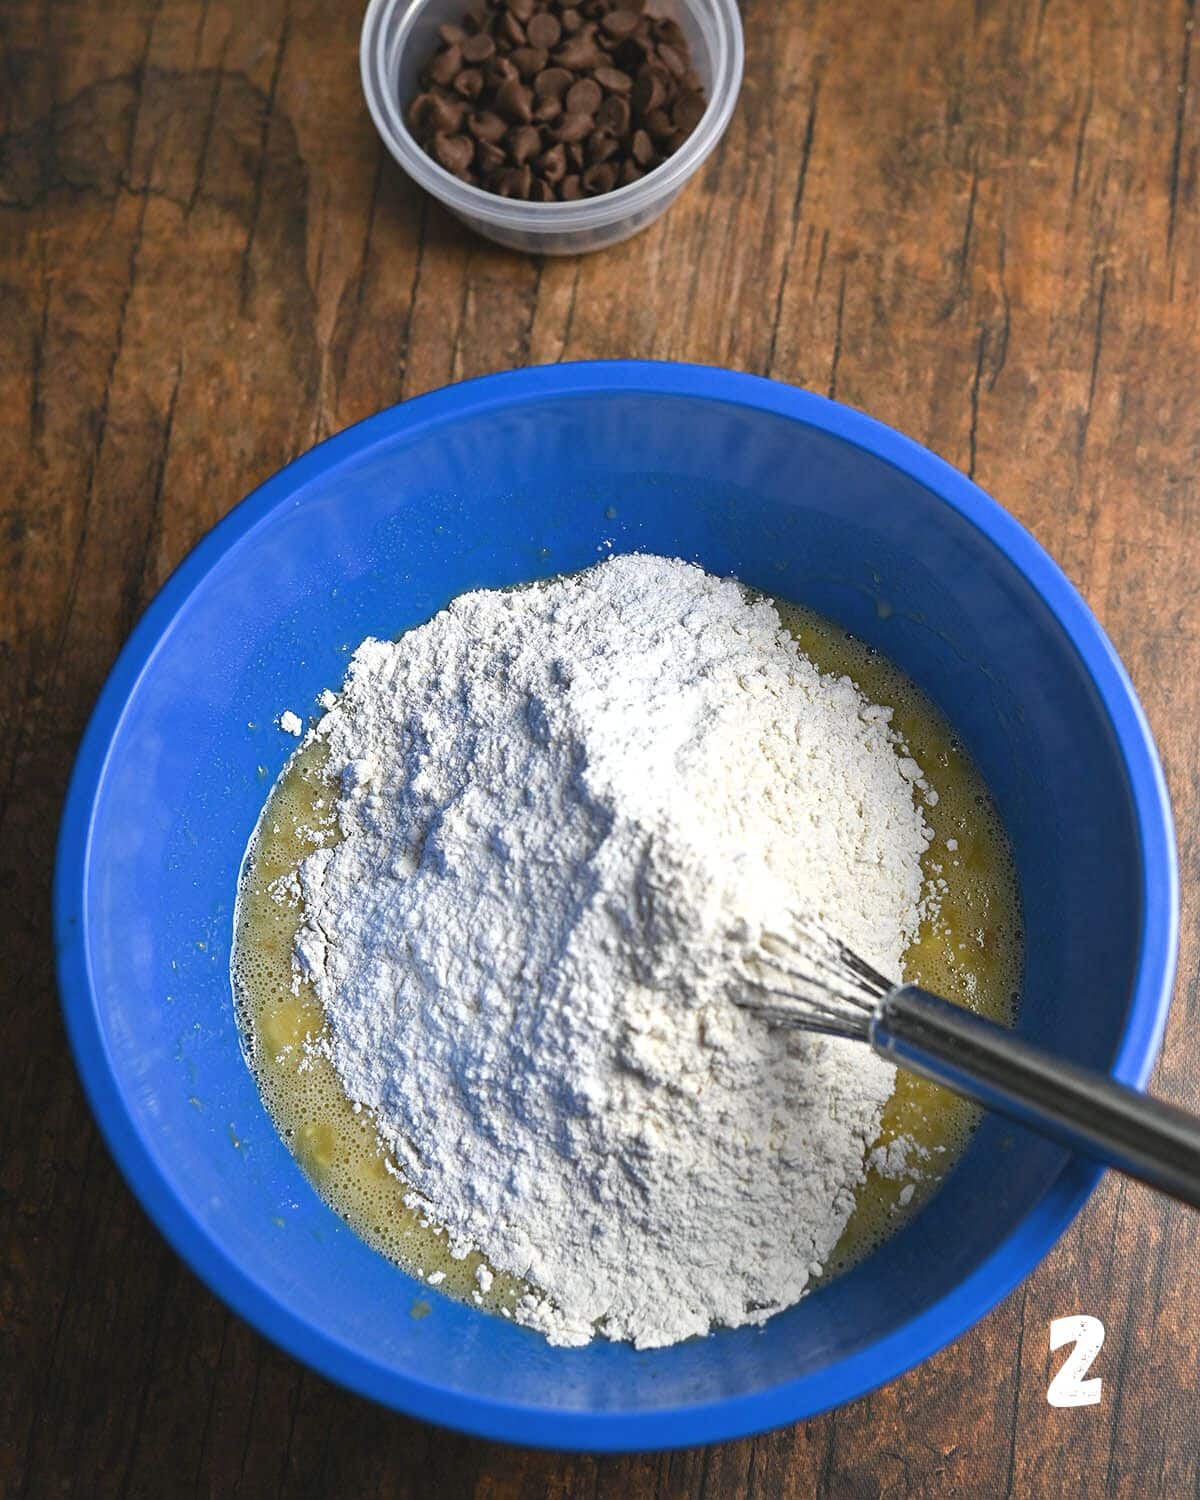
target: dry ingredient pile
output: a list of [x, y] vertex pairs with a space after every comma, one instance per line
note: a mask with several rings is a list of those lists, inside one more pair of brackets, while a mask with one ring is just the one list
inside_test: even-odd
[[871, 705], [849, 679], [820, 674], [783, 627], [773, 605], [679, 560], [626, 555], [537, 588], [469, 593], [395, 642], [368, 640], [355, 652], [344, 689], [312, 732], [325, 745], [340, 842], [314, 850], [298, 867], [304, 917], [295, 944], [296, 987], [311, 982], [329, 1023], [320, 1038], [350, 1099], [369, 1113], [417, 1208], [446, 1230], [455, 1256], [475, 1250], [538, 1290], [522, 1296], [514, 1315], [558, 1344], [584, 1344], [597, 1332], [647, 1348], [766, 1318], [799, 1299], [834, 1247], [853, 1209], [895, 1070], [855, 1044], [771, 1030], [735, 1005], [738, 958], [797, 911], [817, 916], [885, 972], [897, 974], [922, 918], [921, 856], [930, 840], [922, 804], [935, 796], [898, 745], [889, 710]]

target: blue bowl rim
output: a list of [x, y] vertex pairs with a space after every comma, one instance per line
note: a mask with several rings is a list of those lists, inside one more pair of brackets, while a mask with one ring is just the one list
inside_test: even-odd
[[1065, 631], [1102, 700], [1124, 760], [1142, 852], [1141, 889], [1144, 916], [1134, 993], [1111, 1075], [1133, 1086], [1145, 1085], [1162, 1042], [1173, 983], [1178, 939], [1178, 877], [1174, 830], [1166, 783], [1148, 723], [1122, 662], [1080, 594], [1030, 533], [963, 474], [911, 439], [843, 404], [761, 377], [705, 366], [624, 359], [541, 366], [490, 375], [446, 387], [383, 411], [335, 435], [289, 464], [252, 492], [195, 546], [146, 609], [108, 677], [83, 736], [65, 804], [58, 844], [53, 903], [58, 979], [68, 1035], [85, 1091], [108, 1145], [135, 1194], [171, 1245], [212, 1290], [264, 1335], [330, 1379], [413, 1416], [488, 1438], [527, 1445], [595, 1451], [662, 1449], [736, 1438], [817, 1415], [885, 1384], [954, 1340], [994, 1307], [1046, 1255], [1083, 1206], [1102, 1173], [1098, 1166], [1072, 1155], [1040, 1201], [972, 1274], [933, 1305], [870, 1347], [812, 1374], [747, 1395], [654, 1410], [567, 1411], [468, 1395], [373, 1360], [293, 1312], [227, 1252], [180, 1203], [124, 1103], [107, 1053], [87, 951], [86, 881], [95, 803], [124, 709], [180, 608], [225, 553], [312, 482], [402, 432], [414, 433], [485, 410], [547, 398], [635, 392], [741, 405], [816, 427], [883, 460], [920, 483], [973, 524], [1031, 584]]

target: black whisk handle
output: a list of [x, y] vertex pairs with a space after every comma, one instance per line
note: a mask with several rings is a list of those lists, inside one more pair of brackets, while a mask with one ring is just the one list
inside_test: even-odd
[[1000, 1026], [911, 985], [893, 992], [882, 1002], [871, 1027], [871, 1044], [880, 1055], [1005, 1115], [1192, 1206], [1200, 1209], [1200, 1118], [1127, 1087], [1098, 1072], [1058, 1059]]

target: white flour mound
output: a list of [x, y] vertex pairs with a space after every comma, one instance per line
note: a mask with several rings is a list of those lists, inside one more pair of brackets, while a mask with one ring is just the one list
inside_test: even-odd
[[799, 910], [817, 916], [886, 973], [896, 974], [918, 924], [926, 825], [884, 709], [869, 705], [850, 680], [822, 676], [781, 626], [773, 605], [681, 561], [625, 555], [536, 589], [469, 593], [395, 643], [367, 640], [354, 654], [344, 691], [314, 732], [328, 742], [342, 842], [309, 855], [300, 869], [306, 916], [294, 962], [313, 983], [331, 1024], [333, 1060], [350, 1099], [369, 1108], [413, 1195], [463, 1255], [473, 1247], [535, 1287], [516, 1314], [558, 1344], [584, 1344], [597, 1332], [652, 1348], [724, 1325], [759, 1323], [800, 1297], [846, 1225], [895, 1072], [863, 1046], [775, 1031], [736, 1007], [733, 955]]

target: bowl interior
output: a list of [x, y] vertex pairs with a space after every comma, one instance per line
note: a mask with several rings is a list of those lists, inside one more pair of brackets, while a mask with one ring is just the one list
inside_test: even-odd
[[[893, 464], [822, 426], [836, 407], [807, 397], [806, 421], [740, 402], [634, 389], [561, 389], [510, 376], [395, 409], [315, 451], [271, 482], [195, 553], [150, 611], [116, 673], [83, 754], [60, 865], [59, 915], [68, 1021], [90, 1093], [118, 1155], [146, 1204], [195, 1267], [266, 1331], [335, 1376], [423, 1415], [526, 1441], [645, 1446], [724, 1435], [804, 1415], [893, 1375], [984, 1312], [1064, 1226], [1092, 1178], [1055, 1147], [993, 1119], [984, 1122], [960, 1165], [926, 1211], [862, 1265], [767, 1324], [648, 1354], [602, 1343], [583, 1351], [555, 1351], [538, 1336], [440, 1297], [373, 1253], [319, 1199], [272, 1128], [239, 1050], [227, 972], [238, 865], [268, 787], [295, 743], [273, 726], [282, 709], [311, 713], [318, 692], [339, 685], [349, 651], [366, 635], [395, 636], [470, 587], [502, 585], [586, 566], [615, 549], [673, 553], [823, 611], [886, 652], [944, 707], [985, 772], [1015, 845], [1029, 935], [1021, 1029], [1073, 1059], [1108, 1066], [1121, 1049], [1138, 959], [1143, 905], [1141, 852], [1126, 768], [1108, 713], [1070, 638], [1030, 583], [972, 520]], [[1152, 1025], [1125, 1071], [1144, 1069], [1153, 1046]]]

